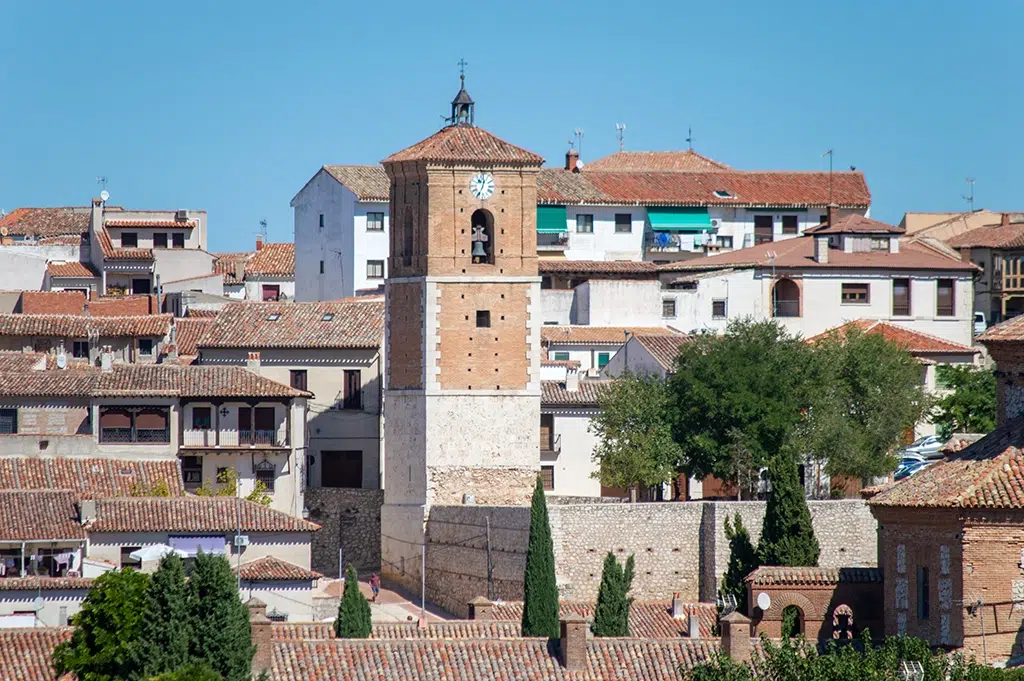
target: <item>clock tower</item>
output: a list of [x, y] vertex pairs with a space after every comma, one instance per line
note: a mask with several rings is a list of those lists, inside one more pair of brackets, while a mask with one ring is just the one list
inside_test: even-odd
[[420, 582], [420, 554], [426, 518], [432, 505], [528, 503], [539, 465], [540, 351], [540, 292], [536, 248], [536, 180], [543, 158], [475, 126], [474, 102], [464, 88], [464, 83], [452, 104], [452, 117], [441, 131], [381, 161], [390, 179], [390, 254], [386, 284], [385, 499], [382, 511], [382, 567], [385, 577], [418, 589]]

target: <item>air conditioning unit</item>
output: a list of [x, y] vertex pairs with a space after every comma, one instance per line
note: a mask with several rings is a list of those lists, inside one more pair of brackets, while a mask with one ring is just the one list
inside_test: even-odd
[[717, 218], [712, 218], [710, 221], [711, 226], [715, 229], [719, 229], [721, 222], [721, 220]]
[[187, 221], [189, 216], [188, 215], [188, 210], [177, 210], [176, 212], [175, 219], [178, 221]]
[[249, 539], [248, 535], [237, 535], [234, 537], [233, 544], [237, 548], [246, 547], [249, 545]]

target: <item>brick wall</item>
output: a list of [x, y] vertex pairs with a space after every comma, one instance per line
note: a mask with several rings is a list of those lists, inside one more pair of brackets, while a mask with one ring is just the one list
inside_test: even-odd
[[88, 426], [89, 408], [85, 406], [52, 406], [19, 407], [18, 412], [18, 433], [25, 435], [80, 435], [91, 434]]
[[423, 387], [423, 283], [388, 283], [387, 304], [388, 334], [387, 363], [390, 389], [415, 389]]
[[[989, 662], [1020, 655], [1024, 650], [1022, 643], [1024, 618], [1024, 544], [1024, 511], [979, 514], [971, 513], [964, 518], [962, 552], [962, 564], [957, 560], [955, 550], [950, 561], [954, 585], [962, 579], [962, 597], [954, 586], [952, 607], [953, 633], [962, 628], [964, 647], [979, 658], [986, 652]], [[982, 600], [981, 605], [968, 611], [960, 606], [961, 597], [966, 605]]]
[[311, 567], [329, 577], [337, 577], [339, 573], [339, 547], [343, 550], [345, 564], [353, 563], [361, 575], [380, 570], [381, 562], [381, 529], [380, 514], [383, 501], [383, 490], [372, 489], [320, 488], [307, 488], [305, 492], [306, 505], [309, 510], [309, 520], [321, 525], [321, 530], [312, 534]]
[[86, 302], [86, 296], [80, 292], [50, 291], [23, 291], [21, 295], [18, 312], [25, 314], [48, 314], [81, 315]]
[[[783, 612], [789, 606], [798, 606], [803, 616], [803, 633], [809, 641], [829, 639], [835, 634], [842, 634], [834, 628], [836, 609], [842, 609], [852, 614], [852, 634], [866, 628], [874, 634], [881, 635], [883, 628], [883, 584], [879, 582], [859, 583], [841, 583], [761, 585], [751, 588], [748, 583], [748, 605], [755, 627], [755, 635], [764, 634], [770, 638], [777, 639], [781, 637]], [[762, 613], [756, 606], [756, 599], [759, 593], [768, 593], [770, 600], [770, 608]]]

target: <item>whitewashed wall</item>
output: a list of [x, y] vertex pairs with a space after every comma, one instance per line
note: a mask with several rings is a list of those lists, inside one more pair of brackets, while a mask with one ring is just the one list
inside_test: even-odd
[[560, 438], [561, 451], [554, 456], [541, 452], [541, 465], [554, 465], [554, 488], [549, 492], [555, 495], [600, 497], [601, 486], [599, 480], [590, 476], [598, 468], [591, 458], [598, 439], [588, 430], [591, 419], [589, 413], [582, 411], [576, 414], [554, 411], [554, 436]]

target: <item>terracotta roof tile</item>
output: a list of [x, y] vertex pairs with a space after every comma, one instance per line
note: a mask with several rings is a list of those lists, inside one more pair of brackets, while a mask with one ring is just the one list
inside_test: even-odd
[[72, 207], [38, 208], [26, 207], [13, 209], [9, 214], [0, 218], [0, 228], [6, 228], [8, 236], [47, 237], [69, 235], [78, 235], [88, 232], [90, 219], [90, 207]]
[[194, 220], [188, 220], [180, 221], [172, 219], [114, 219], [104, 221], [105, 227], [130, 228], [136, 227], [145, 228], [189, 229], [196, 227], [199, 224]]
[[324, 577], [319, 573], [272, 556], [266, 556], [241, 564], [240, 575], [242, 580], [250, 582], [273, 581], [313, 581]]
[[223, 497], [183, 496], [185, 497], [105, 498], [97, 499], [97, 518], [89, 527], [90, 532], [179, 532], [234, 533], [240, 519], [242, 532], [309, 532], [319, 530], [318, 525], [248, 500]]
[[198, 356], [198, 342], [215, 321], [215, 316], [205, 317], [206, 316], [192, 317], [190, 310], [190, 317], [175, 320], [175, 345], [179, 356]]
[[952, 237], [946, 240], [947, 244], [955, 248], [991, 248], [1000, 249], [1024, 247], [1024, 223], [1012, 223], [1005, 225], [995, 225], [980, 227]]
[[76, 368], [70, 368], [66, 370], [0, 371], [0, 394], [9, 397], [44, 397], [87, 398], [91, 393], [94, 382], [94, 373]]
[[1000, 343], [1008, 341], [1012, 342], [1024, 340], [1024, 315], [1019, 315], [989, 327], [979, 336], [977, 340], [984, 345], [991, 343]]
[[636, 341], [645, 348], [664, 370], [670, 372], [674, 370], [676, 359], [679, 354], [681, 346], [692, 341], [692, 337], [687, 335], [653, 335], [637, 334]]
[[888, 341], [904, 349], [911, 354], [946, 353], [963, 353], [978, 354], [978, 350], [945, 340], [939, 337], [906, 328], [894, 323], [879, 320], [859, 319], [829, 330], [821, 334], [807, 339], [807, 343], [817, 343], [826, 338], [831, 334], [836, 334], [842, 339], [850, 329], [857, 328], [866, 333], [881, 335]]
[[188, 307], [186, 314], [186, 319], [212, 319], [217, 317], [220, 311], [216, 309], [203, 309], [192, 307]]
[[252, 258], [248, 260], [245, 266], [245, 273], [246, 279], [250, 276], [293, 276], [295, 271], [295, 248], [294, 243], [284, 242], [286, 243], [264, 243], [260, 249], [253, 254]]
[[680, 335], [677, 331], [664, 327], [621, 327], [572, 325], [566, 326], [546, 325], [541, 328], [542, 343], [553, 345], [594, 345], [598, 344], [613, 345], [623, 345], [626, 341], [626, 331], [630, 331], [633, 335], [662, 336]]
[[[222, 274], [224, 279], [224, 284], [241, 284], [244, 279], [245, 264], [256, 254], [253, 252], [244, 252], [240, 253], [229, 253], [215, 254], [217, 259], [213, 263], [213, 272]], [[242, 267], [242, 278], [238, 279], [238, 266], [240, 263]]]
[[[14, 591], [85, 590], [92, 589], [94, 578], [70, 577], [51, 577], [29, 576], [27, 577], [9, 577], [0, 579], [0, 591]], [[0, 679], [5, 678], [0, 675]]]
[[132, 496], [162, 484], [171, 496], [183, 496], [184, 492], [178, 460], [140, 460], [101, 458], [39, 457], [5, 456], [0, 458], [0, 490], [71, 490], [82, 497]]
[[600, 379], [580, 379], [578, 388], [572, 391], [567, 390], [564, 383], [556, 381], [542, 381], [541, 404], [547, 406], [597, 406], [601, 392], [610, 385], [611, 381]]
[[440, 163], [459, 162], [488, 163], [497, 165], [538, 166], [544, 162], [542, 157], [503, 140], [482, 128], [462, 125], [456, 125], [443, 128], [429, 137], [405, 149], [388, 156], [382, 163], [394, 163], [408, 161], [416, 161]]
[[105, 259], [110, 260], [152, 260], [152, 250], [147, 248], [130, 248], [114, 247], [108, 231], [105, 227], [97, 230], [96, 236]]
[[701, 171], [730, 170], [729, 166], [690, 150], [680, 151], [620, 151], [586, 163], [585, 170], [643, 170], [666, 171]]
[[62, 338], [87, 338], [91, 336], [108, 337], [159, 337], [169, 334], [173, 319], [171, 315], [154, 315], [118, 317], [47, 314], [0, 314], [0, 336], [28, 336]]
[[341, 184], [354, 193], [360, 201], [388, 201], [390, 197], [390, 181], [383, 167], [379, 165], [326, 165], [322, 168]]
[[582, 363], [577, 360], [555, 360], [543, 358], [541, 360], [541, 366], [554, 367], [564, 367], [568, 369], [579, 369]]
[[538, 267], [540, 274], [599, 274], [626, 275], [649, 274], [656, 278], [659, 266], [652, 262], [644, 261], [599, 261], [558, 259], [556, 260], [539, 260]]
[[[51, 660], [53, 649], [59, 644], [70, 639], [73, 631], [72, 627], [46, 628], [41, 627], [28, 629], [0, 629], [0, 681], [59, 681], [54, 671]], [[63, 679], [70, 679], [67, 674]]]
[[62, 245], [81, 246], [86, 239], [87, 234], [79, 234], [81, 235], [72, 234], [39, 238], [35, 243], [38, 245]]
[[28, 371], [46, 368], [47, 353], [40, 352], [0, 351], [0, 371]]
[[272, 640], [277, 641], [329, 640], [334, 639], [333, 622], [274, 622], [271, 631]]
[[9, 541], [84, 539], [87, 533], [78, 517], [75, 493], [69, 490], [2, 490], [0, 494], [0, 540]]
[[602, 204], [611, 203], [611, 199], [598, 189], [581, 173], [569, 171], [559, 168], [542, 168], [538, 174], [537, 180], [538, 192], [538, 203], [561, 205], [586, 204]]
[[377, 348], [382, 344], [384, 321], [384, 303], [378, 300], [356, 300], [351, 302], [285, 303], [232, 303], [223, 307], [217, 318], [200, 343], [200, 347], [229, 348]]
[[20, 297], [20, 313], [27, 314], [72, 315], [81, 315], [87, 300], [83, 293], [76, 291], [24, 291]]
[[50, 277], [57, 278], [90, 278], [98, 276], [90, 264], [76, 261], [63, 262], [59, 261], [54, 261], [47, 264], [47, 271]]
[[881, 569], [866, 567], [791, 567], [763, 566], [758, 568], [745, 578], [746, 582], [759, 585], [833, 585], [841, 583], [878, 583], [882, 581]]
[[375, 625], [370, 638], [380, 640], [422, 640], [503, 639], [522, 639], [520, 621], [508, 622], [477, 620], [448, 620], [450, 621], [432, 622], [426, 627], [421, 627], [416, 623], [384, 623]]
[[[708, 638], [712, 637], [717, 618], [717, 606], [711, 603], [688, 603], [682, 604], [687, 616], [679, 619], [673, 618], [671, 612], [672, 601], [634, 601], [630, 609], [630, 632], [633, 637], [653, 639], [670, 639], [688, 637], [689, 615], [697, 614], [701, 638]], [[511, 601], [494, 604], [491, 612], [495, 620], [520, 622], [522, 615], [522, 601]], [[575, 614], [589, 619], [594, 616], [595, 603], [589, 602], [580, 602], [564, 601], [560, 603], [560, 616]]]
[[876, 220], [857, 214], [852, 214], [836, 218], [834, 225], [826, 222], [807, 229], [804, 233], [811, 234], [878, 234], [882, 233], [889, 234], [902, 234], [905, 230], [901, 227]]

